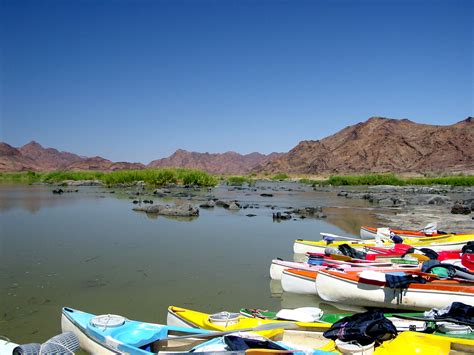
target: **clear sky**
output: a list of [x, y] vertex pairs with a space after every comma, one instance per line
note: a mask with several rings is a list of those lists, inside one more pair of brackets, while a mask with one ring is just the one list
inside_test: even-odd
[[188, 0], [163, 1], [87, 0], [0, 0], [1, 52], [1, 112], [0, 139], [18, 147], [33, 139], [44, 145], [85, 155], [100, 155], [109, 159], [147, 162], [170, 154], [179, 148], [196, 151], [221, 152], [232, 150], [241, 153], [287, 151], [303, 139], [319, 139], [372, 116], [407, 118], [420, 123], [451, 124], [473, 115], [473, 45], [474, 1], [450, 0], [359, 0], [282, 1], [218, 0], [210, 1]]

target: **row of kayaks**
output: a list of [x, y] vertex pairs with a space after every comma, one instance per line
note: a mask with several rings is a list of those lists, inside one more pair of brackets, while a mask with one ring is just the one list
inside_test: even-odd
[[275, 280], [280, 280], [283, 291], [302, 294], [315, 294], [324, 300], [336, 303], [366, 307], [374, 307], [413, 310], [423, 310], [442, 307], [451, 302], [462, 302], [474, 306], [474, 234], [449, 234], [435, 230], [412, 231], [362, 227], [360, 234], [366, 236], [373, 234], [375, 238], [365, 240], [341, 237], [333, 234], [321, 233], [324, 240], [316, 241], [295, 240], [294, 253], [305, 253], [307, 258], [305, 262], [286, 261], [281, 259], [273, 259], [270, 268], [270, 277]]
[[[343, 237], [338, 238], [342, 240], [333, 240], [333, 235], [323, 233], [323, 241], [314, 241], [298, 239], [294, 241], [293, 250], [295, 254], [304, 254], [309, 252], [324, 253], [327, 248], [336, 248], [343, 244], [348, 244], [353, 248], [359, 250], [372, 247], [391, 247], [395, 244], [393, 240], [390, 236], [383, 235], [379, 235], [371, 239], [362, 240], [353, 238], [347, 239]], [[400, 236], [405, 243], [417, 248], [428, 247], [435, 251], [461, 250], [464, 245], [468, 242], [474, 240], [474, 234], [445, 234], [441, 235], [419, 237], [407, 236]]]
[[[197, 352], [206, 353], [222, 352], [245, 353], [295, 353], [318, 354], [340, 353], [361, 354], [431, 354], [474, 353], [474, 307], [462, 304], [452, 304], [446, 313], [439, 312], [439, 316], [435, 313], [405, 313], [383, 314], [377, 311], [369, 311], [364, 314], [353, 315], [343, 314], [325, 314], [318, 308], [304, 308], [275, 312], [253, 309], [241, 309], [239, 313], [223, 312], [208, 314], [174, 306], [168, 308], [167, 325], [130, 320], [118, 315], [95, 315], [66, 307], [62, 309], [61, 325], [63, 333], [45, 344], [29, 344], [18, 346], [0, 342], [0, 354], [12, 354], [12, 347], [16, 347], [16, 354], [43, 354], [52, 353], [71, 354], [80, 349], [92, 354], [143, 354]], [[350, 341], [352, 336], [364, 339], [370, 335], [375, 339], [361, 344]], [[345, 335], [338, 339], [341, 328]], [[47, 344], [49, 351], [41, 352]], [[389, 326], [384, 328], [380, 325], [386, 322]], [[37, 352], [31, 350], [37, 345]], [[459, 318], [450, 319], [447, 315]]]

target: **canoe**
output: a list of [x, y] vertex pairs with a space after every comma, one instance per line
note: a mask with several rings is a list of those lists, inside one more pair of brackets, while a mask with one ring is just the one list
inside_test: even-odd
[[[260, 319], [246, 317], [237, 313], [221, 312], [213, 315], [174, 306], [168, 307], [167, 324], [171, 326], [198, 328], [220, 331], [229, 330], [237, 330], [248, 327], [252, 328], [264, 324], [287, 322], [287, 321]], [[291, 344], [296, 348], [306, 347], [312, 349], [316, 348], [325, 351], [330, 351], [334, 349], [334, 342], [322, 336], [322, 332], [329, 328], [330, 324], [323, 322], [293, 322], [298, 327], [297, 330], [277, 330], [270, 338], [273, 340], [281, 341], [287, 344]], [[211, 322], [212, 315], [216, 320]], [[226, 323], [226, 318], [230, 318]], [[258, 334], [264, 334], [262, 331]]]
[[[428, 327], [427, 322], [418, 320], [397, 318], [393, 315], [399, 315], [409, 317], [423, 317], [425, 313], [408, 312], [410, 313], [385, 313], [384, 316], [393, 322], [398, 331], [403, 331], [416, 329], [418, 331], [426, 331]], [[306, 308], [297, 308], [293, 310], [285, 310], [277, 312], [268, 310], [250, 309], [245, 309], [247, 308], [240, 309], [240, 314], [246, 317], [273, 320], [287, 321], [291, 319], [287, 316], [293, 314], [290, 312], [297, 312], [298, 315], [301, 312], [305, 312]], [[352, 313], [328, 314], [323, 313], [318, 322], [327, 322], [328, 324], [332, 324], [348, 316], [352, 315]]]
[[130, 320], [120, 316], [112, 315], [97, 316], [70, 308], [66, 307], [62, 309], [61, 326], [63, 332], [70, 331], [74, 333], [79, 339], [80, 347], [84, 350], [92, 354], [148, 354], [160, 351], [182, 351], [187, 350], [204, 341], [195, 338], [169, 342], [159, 343], [158, 340], [169, 336], [190, 335], [198, 333], [201, 334], [209, 333], [209, 331], [197, 329], [190, 330], [189, 328], [173, 327], [162, 325]]
[[[316, 282], [317, 293], [321, 298], [328, 301], [368, 307], [373, 307], [420, 310], [439, 308], [456, 301], [470, 305], [474, 305], [474, 283], [454, 280], [429, 280], [424, 284], [413, 283], [403, 289], [393, 289], [386, 286], [384, 273], [377, 273], [383, 275], [380, 279], [368, 278], [359, 271], [348, 271], [320, 270]], [[406, 271], [406, 274], [417, 272]]]
[[[386, 239], [374, 240], [375, 239], [358, 241], [350, 240], [324, 241], [313, 241], [298, 239], [294, 243], [293, 249], [295, 254], [304, 254], [308, 252], [323, 253], [326, 248], [337, 248], [339, 245], [346, 244], [356, 249], [360, 250], [366, 247], [375, 247], [386, 246], [391, 247], [395, 244], [390, 240]], [[404, 242], [414, 247], [426, 247], [436, 251], [461, 250], [464, 245], [468, 242], [474, 240], [474, 234], [460, 234], [458, 235], [450, 234], [431, 237], [415, 238], [405, 238]]]
[[[297, 262], [287, 261], [279, 259], [273, 259], [271, 264], [269, 273], [272, 280], [281, 280], [284, 269], [294, 269], [310, 271], [316, 271], [320, 269], [321, 265], [310, 264], [307, 262]], [[380, 267], [387, 267], [392, 266], [393, 263], [389, 261], [385, 262], [369, 261], [365, 260], [353, 259], [350, 261], [338, 260], [330, 256], [325, 256], [322, 254], [317, 254], [324, 260], [322, 266], [326, 267], [331, 266], [340, 268], [359, 267], [369, 266]]]
[[[158, 353], [221, 352], [228, 353], [225, 337], [220, 335], [233, 335], [242, 338], [249, 338], [267, 342], [274, 346], [278, 346], [280, 350], [270, 350], [266, 348], [252, 348], [241, 352], [252, 354], [269, 353], [290, 353], [303, 355], [302, 351], [285, 343], [271, 340], [242, 328], [242, 332], [236, 332], [229, 330], [222, 334], [203, 329], [171, 326], [130, 320], [120, 316], [110, 314], [98, 316], [65, 307], [62, 311], [61, 324], [63, 331], [69, 331], [75, 334], [79, 340], [80, 347], [87, 352], [93, 354], [154, 354]], [[283, 327], [294, 324], [287, 322], [261, 324], [261, 327], [276, 330], [279, 326]], [[329, 354], [325, 351], [309, 348], [302, 349], [316, 355]], [[328, 349], [332, 349], [334, 343], [329, 340], [323, 338], [325, 342], [329, 344]], [[315, 339], [306, 339], [306, 344], [310, 344]], [[297, 336], [302, 337], [304, 332]], [[281, 334], [283, 330], [279, 328]]]
[[[283, 291], [292, 293], [317, 295], [316, 281], [319, 271], [329, 269], [324, 266], [319, 266], [319, 268], [311, 270], [289, 269], [284, 270], [281, 279], [281, 284]], [[374, 270], [382, 272], [389, 272], [410, 270], [411, 271], [420, 271], [420, 265], [413, 265], [393, 264], [387, 267], [379, 267], [375, 268], [371, 267], [359, 267], [355, 268], [351, 267], [341, 268], [346, 271], [357, 270], [363, 271], [364, 270]]]
[[448, 234], [447, 233], [434, 230], [423, 229], [421, 230], [404, 230], [388, 228], [378, 228], [366, 226], [361, 226], [360, 231], [360, 237], [364, 239], [372, 239], [376, 237], [380, 233], [384, 234], [388, 234], [391, 232], [402, 237], [417, 237], [436, 236]]
[[[281, 280], [281, 284], [283, 291], [292, 293], [303, 294], [310, 294], [315, 295], [317, 294], [316, 285], [316, 279], [319, 271], [311, 271], [295, 269], [287, 269], [283, 271]], [[327, 268], [325, 266], [319, 266], [319, 270]]]
[[399, 334], [395, 339], [385, 342], [375, 349], [374, 355], [390, 355], [394, 354], [413, 355], [433, 355], [431, 354], [444, 355], [460, 353], [458, 354], [470, 354], [474, 353], [474, 339], [465, 339], [457, 337], [445, 336], [407, 331]]

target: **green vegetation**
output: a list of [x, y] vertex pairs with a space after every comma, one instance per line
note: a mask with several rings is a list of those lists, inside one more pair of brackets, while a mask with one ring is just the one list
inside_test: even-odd
[[121, 184], [131, 184], [140, 181], [144, 181], [147, 185], [154, 186], [161, 186], [173, 183], [178, 184], [204, 186], [215, 186], [218, 182], [217, 178], [207, 173], [201, 171], [189, 169], [164, 168], [160, 169], [126, 170], [110, 172], [88, 171], [81, 171], [77, 172], [69, 171], [62, 171], [46, 173], [37, 173], [33, 172], [23, 173], [0, 173], [0, 182], [10, 182], [33, 183], [38, 182], [55, 183], [59, 183], [66, 180], [98, 180], [109, 186]]
[[335, 186], [354, 185], [396, 185], [400, 186], [409, 185], [440, 185], [463, 186], [474, 186], [474, 176], [455, 175], [432, 177], [415, 177], [405, 178], [397, 176], [393, 174], [366, 174], [364, 175], [348, 175], [344, 176], [340, 175], [331, 176], [329, 179], [324, 181], [323, 183]]
[[297, 181], [302, 184], [313, 185], [314, 185], [320, 182], [321, 182], [321, 181], [309, 179], [307, 178], [303, 178]]
[[[141, 180], [150, 186], [163, 186], [169, 184], [177, 184], [203, 186], [214, 186], [218, 184], [219, 178], [202, 171], [182, 168], [160, 168], [161, 169], [126, 170], [110, 172], [90, 171], [60, 171], [45, 173], [32, 172], [0, 173], [0, 182], [24, 183], [29, 184], [40, 182], [53, 183], [60, 183], [66, 180], [99, 180], [109, 187], [122, 184], [129, 185]], [[363, 175], [335, 175], [326, 180], [314, 180], [306, 178], [299, 179], [300, 183], [313, 185], [317, 184], [338, 186], [357, 185], [439, 185], [462, 186], [474, 186], [474, 175], [458, 175], [411, 177], [401, 177], [394, 174], [365, 174]], [[229, 186], [241, 186], [245, 184], [252, 185], [257, 177], [253, 174], [246, 176], [240, 176], [220, 177]], [[270, 178], [275, 181], [280, 181], [290, 179], [286, 173], [279, 173]]]
[[283, 181], [289, 179], [289, 176], [285, 173], [278, 173], [274, 175], [271, 179], [275, 181]]
[[227, 178], [226, 184], [232, 186], [241, 186], [246, 183], [250, 185], [252, 183], [252, 179], [250, 177], [242, 176], [231, 176]]

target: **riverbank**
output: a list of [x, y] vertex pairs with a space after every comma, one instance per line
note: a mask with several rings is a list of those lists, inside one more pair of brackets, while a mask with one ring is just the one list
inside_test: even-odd
[[[215, 186], [221, 181], [231, 186], [237, 186], [252, 185], [259, 181], [272, 181], [276, 182], [293, 181], [315, 187], [324, 186], [377, 186], [381, 185], [398, 186], [434, 186], [438, 185], [445, 186], [474, 186], [474, 175], [466, 175], [462, 174], [454, 175], [424, 176], [407, 176], [391, 174], [369, 174], [347, 175], [313, 176], [289, 175], [285, 173], [278, 173], [273, 175], [261, 174], [235, 175], [231, 176], [221, 175], [214, 175], [198, 170], [179, 168], [162, 168], [158, 169], [126, 170], [109, 172], [95, 171], [65, 171], [43, 172], [6, 172], [0, 173], [0, 182], [14, 182], [31, 184], [36, 183], [67, 184], [72, 181], [79, 182], [92, 181], [95, 185], [114, 186], [131, 186], [137, 184], [143, 184], [153, 187], [158, 187], [173, 184], [210, 187]], [[76, 182], [76, 186], [81, 184]]]

